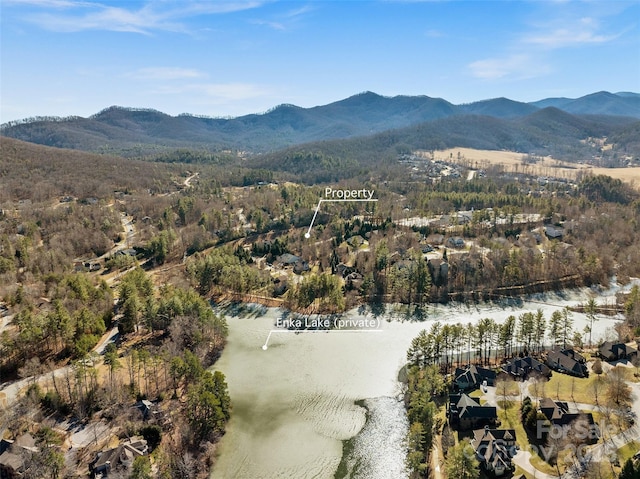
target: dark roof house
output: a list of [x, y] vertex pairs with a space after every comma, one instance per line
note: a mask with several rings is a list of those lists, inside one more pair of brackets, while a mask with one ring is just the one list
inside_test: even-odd
[[575, 410], [571, 412], [567, 402], [555, 401], [549, 398], [542, 398], [539, 403], [539, 410], [551, 424], [562, 426], [567, 426], [571, 425], [582, 418], [586, 421], [586, 425], [580, 427], [579, 432], [585, 436], [584, 439], [591, 441], [597, 440], [600, 436], [600, 432], [598, 427], [594, 420], [592, 413], [585, 413]]
[[599, 355], [608, 361], [613, 361], [623, 359], [628, 359], [636, 356], [638, 352], [636, 348], [627, 345], [619, 342], [607, 341], [599, 347]]
[[498, 419], [496, 407], [492, 406], [480, 405], [477, 401], [466, 394], [451, 394], [449, 397], [448, 420], [452, 428], [462, 430], [476, 429], [488, 425], [495, 425]]
[[513, 470], [512, 458], [517, 452], [515, 429], [491, 429], [486, 427], [483, 429], [475, 430], [472, 444], [476, 452], [477, 458], [482, 468], [489, 473], [498, 476], [503, 475], [509, 471]]
[[147, 455], [148, 451], [147, 441], [138, 437], [133, 437], [115, 448], [100, 452], [89, 466], [92, 477], [108, 477], [110, 472], [117, 470], [129, 469], [132, 465], [135, 458]]
[[150, 423], [159, 425], [165, 429], [168, 429], [171, 425], [171, 419], [165, 412], [160, 409], [157, 403], [155, 403], [144, 399], [136, 403], [134, 407], [140, 411], [142, 415], [142, 419]]
[[506, 373], [515, 377], [525, 379], [531, 375], [539, 375], [549, 377], [551, 374], [549, 367], [532, 357], [528, 356], [521, 358], [513, 358], [506, 364], [502, 366], [502, 370]]
[[564, 234], [564, 229], [553, 225], [546, 225], [544, 229], [545, 229], [545, 233], [548, 238], [550, 239], [554, 239], [561, 238]]
[[0, 442], [0, 479], [15, 479], [25, 477], [26, 467], [25, 462], [29, 453], [34, 453], [38, 452], [38, 448], [36, 447], [34, 439], [28, 432], [18, 437], [14, 441], [2, 439]]
[[588, 377], [588, 372], [584, 357], [578, 353], [571, 349], [565, 349], [561, 350], [553, 350], [548, 353], [545, 362], [545, 364], [554, 370], [578, 377]]
[[470, 365], [463, 369], [456, 367], [454, 385], [460, 390], [469, 390], [479, 388], [484, 381], [487, 381], [487, 386], [493, 386], [497, 376], [495, 371], [473, 365]]
[[451, 237], [447, 239], [447, 244], [452, 247], [457, 248], [463, 248], [465, 243], [464, 242], [463, 238], [459, 237]]

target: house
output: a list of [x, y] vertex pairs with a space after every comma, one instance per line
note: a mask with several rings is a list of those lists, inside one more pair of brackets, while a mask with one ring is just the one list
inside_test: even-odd
[[564, 229], [562, 228], [551, 225], [545, 225], [544, 229], [545, 231], [545, 235], [550, 239], [557, 239], [561, 238], [564, 234]]
[[155, 409], [155, 404], [148, 400], [144, 399], [136, 403], [134, 407], [141, 411], [142, 416], [145, 421], [150, 417]]
[[301, 257], [288, 253], [284, 253], [277, 258], [277, 261], [283, 265], [284, 266], [291, 266], [301, 261]]
[[28, 455], [24, 453], [37, 453], [38, 449], [35, 444], [35, 440], [28, 432], [16, 438], [14, 441], [3, 439], [0, 442], [0, 479], [15, 479], [25, 477], [26, 470], [25, 463]]
[[456, 367], [454, 384], [458, 389], [463, 391], [477, 389], [486, 381], [488, 386], [493, 386], [497, 376], [495, 371], [473, 365], [470, 365], [463, 369]]
[[345, 277], [355, 271], [355, 269], [354, 268], [343, 263], [339, 263], [336, 267], [336, 274], [337, 274], [342, 277]]
[[638, 350], [631, 346], [618, 342], [607, 341], [599, 347], [599, 353], [601, 357], [608, 361], [614, 361], [622, 359], [630, 359], [637, 356]]
[[354, 235], [346, 240], [346, 243], [350, 246], [354, 248], [358, 248], [368, 242], [362, 236], [358, 235]]
[[363, 275], [357, 272], [351, 272], [345, 279], [345, 286], [350, 290], [357, 289], [361, 287], [364, 281]]
[[105, 478], [113, 471], [118, 470], [129, 469], [132, 465], [135, 458], [148, 455], [148, 448], [146, 440], [138, 437], [132, 437], [115, 448], [104, 451], [98, 453], [95, 459], [89, 465], [90, 472], [93, 478], [100, 477]]
[[119, 250], [114, 253], [115, 256], [127, 256], [136, 257], [137, 253], [137, 251], [133, 248], [129, 248], [125, 249]]
[[515, 468], [512, 463], [512, 459], [517, 452], [515, 429], [493, 429], [486, 427], [483, 429], [475, 430], [472, 444], [481, 467], [487, 472], [496, 476], [501, 476]]
[[425, 254], [434, 251], [434, 249], [431, 245], [427, 244], [425, 245], [421, 245], [421, 247], [420, 248], [422, 253]]
[[463, 238], [459, 237], [452, 237], [448, 238], [447, 243], [450, 247], [457, 248], [463, 248], [465, 244]]
[[151, 424], [156, 424], [167, 430], [171, 425], [171, 420], [164, 411], [159, 408], [157, 404], [145, 399], [135, 404], [135, 407], [141, 412], [143, 420]]
[[449, 405], [447, 413], [449, 422], [452, 428], [462, 430], [477, 429], [484, 426], [494, 426], [498, 420], [496, 407], [492, 406], [482, 406], [477, 401], [466, 394], [453, 394], [449, 395]]
[[83, 268], [87, 271], [91, 272], [100, 270], [101, 266], [100, 262], [96, 261], [86, 261], [82, 263]]
[[588, 371], [586, 366], [584, 357], [572, 349], [562, 349], [560, 350], [553, 350], [548, 353], [546, 357], [545, 364], [551, 368], [557, 371], [578, 377], [588, 377]]
[[551, 375], [551, 371], [548, 366], [529, 356], [521, 358], [512, 358], [510, 362], [502, 366], [502, 370], [506, 373], [514, 377], [525, 379], [531, 375], [538, 375], [548, 377]]
[[295, 274], [301, 274], [302, 272], [309, 271], [310, 268], [307, 262], [300, 257], [289, 253], [285, 253], [276, 258], [279, 263], [280, 263], [282, 267], [286, 267], [291, 266]]
[[587, 424], [586, 427], [581, 426], [579, 432], [585, 435], [584, 439], [594, 441], [600, 437], [600, 431], [594, 420], [592, 413], [583, 413], [577, 410], [571, 411], [567, 402], [555, 401], [549, 398], [542, 398], [539, 403], [539, 410], [551, 424], [558, 426], [572, 427], [570, 425], [581, 418], [585, 420]]
[[25, 470], [25, 464], [22, 455], [11, 452], [7, 450], [0, 455], [0, 479], [16, 479], [24, 476]]

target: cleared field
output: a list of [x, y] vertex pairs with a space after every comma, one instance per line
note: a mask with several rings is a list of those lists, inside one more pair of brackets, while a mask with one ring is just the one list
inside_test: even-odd
[[[536, 163], [529, 163], [523, 162], [527, 155], [522, 153], [507, 151], [481, 150], [466, 148], [453, 148], [434, 152], [434, 159], [457, 163], [472, 168], [485, 168], [489, 166], [501, 166], [507, 171], [522, 174], [527, 174], [541, 176], [551, 176], [559, 178], [575, 179], [581, 174], [607, 175], [631, 184], [636, 188], [640, 190], [640, 167], [624, 168], [597, 168], [586, 165], [566, 162], [549, 157], [544, 157]], [[430, 158], [430, 152], [418, 151], [417, 155]]]

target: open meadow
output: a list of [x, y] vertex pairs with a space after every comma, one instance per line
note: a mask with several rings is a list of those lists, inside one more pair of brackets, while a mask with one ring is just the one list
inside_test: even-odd
[[[624, 181], [640, 190], [640, 167], [618, 168], [601, 168], [579, 163], [571, 163], [555, 159], [551, 157], [542, 157], [535, 163], [527, 162], [527, 154], [510, 151], [483, 150], [468, 148], [452, 148], [447, 150], [433, 151], [434, 160], [445, 160], [451, 162], [455, 162], [467, 167], [481, 169], [491, 166], [502, 166], [505, 171], [509, 172], [542, 176], [550, 176], [558, 178], [575, 179], [584, 174], [605, 175]], [[421, 156], [430, 156], [430, 152], [417, 152]]]

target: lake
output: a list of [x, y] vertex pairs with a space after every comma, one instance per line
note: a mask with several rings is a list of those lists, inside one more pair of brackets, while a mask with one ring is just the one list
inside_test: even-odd
[[[615, 284], [606, 292], [586, 289], [531, 296], [524, 300], [507, 300], [497, 303], [468, 306], [459, 304], [429, 305], [423, 321], [407, 320], [391, 306], [380, 316], [380, 331], [275, 333], [270, 335], [267, 350], [262, 349], [276, 321], [284, 316], [282, 310], [243, 304], [242, 310], [227, 314], [229, 329], [228, 345], [214, 367], [226, 375], [233, 408], [227, 432], [220, 442], [218, 461], [211, 474], [212, 479], [248, 478], [333, 479], [340, 465], [340, 478], [399, 479], [406, 477], [402, 441], [408, 427], [400, 398], [402, 386], [397, 379], [411, 341], [422, 329], [429, 328], [434, 321], [446, 323], [474, 323], [485, 317], [491, 317], [501, 324], [508, 315], [543, 309], [547, 321], [554, 310], [585, 302], [593, 295], [600, 304], [611, 299], [619, 287]], [[612, 327], [622, 319], [601, 316], [594, 324], [593, 341], [612, 335]], [[587, 323], [586, 315], [573, 313], [574, 329], [581, 332]], [[360, 309], [347, 312], [346, 318], [374, 317], [370, 311]]]

